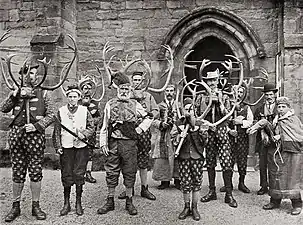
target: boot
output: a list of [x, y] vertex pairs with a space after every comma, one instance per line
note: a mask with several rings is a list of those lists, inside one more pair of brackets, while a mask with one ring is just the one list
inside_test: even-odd
[[5, 220], [5, 222], [10, 222], [14, 220], [19, 216], [21, 212], [20, 207], [20, 201], [16, 201], [18, 202], [13, 202], [12, 208], [11, 208], [10, 212], [6, 215]]
[[68, 214], [71, 210], [70, 203], [70, 197], [71, 187], [64, 187], [64, 205], [61, 211], [60, 212], [60, 216], [64, 216]]
[[85, 181], [91, 183], [96, 183], [96, 179], [92, 177], [91, 172], [92, 171], [86, 171], [85, 177]]
[[244, 183], [245, 177], [245, 175], [240, 175], [239, 179], [238, 190], [242, 191], [244, 193], [250, 193], [250, 191], [246, 186]]
[[209, 184], [209, 191], [206, 195], [201, 198], [201, 202], [208, 202], [212, 200], [216, 200], [217, 199], [215, 183], [215, 179], [216, 173], [215, 168], [207, 168], [208, 172]]
[[156, 198], [148, 189], [148, 185], [144, 186], [143, 184], [141, 187], [141, 196], [150, 200], [156, 200]]
[[189, 202], [185, 202], [185, 205], [183, 211], [179, 214], [178, 218], [181, 220], [183, 220], [188, 216], [191, 214], [190, 208], [190, 204]]
[[115, 209], [114, 198], [115, 197], [109, 196], [108, 195], [106, 203], [100, 208], [97, 211], [98, 214], [105, 214], [109, 212], [109, 211], [113, 211]]
[[45, 220], [46, 218], [46, 213], [42, 211], [40, 207], [39, 206], [39, 201], [33, 201], [32, 204], [32, 216], [35, 216], [37, 220]]
[[157, 189], [162, 190], [168, 188], [169, 188], [170, 182], [168, 181], [161, 181], [161, 183], [157, 188]]
[[181, 186], [180, 183], [180, 179], [174, 179], [174, 184], [176, 189], [180, 190]]
[[233, 197], [232, 192], [232, 174], [233, 174], [232, 170], [225, 170], [227, 171], [223, 171], [223, 175], [224, 183], [226, 190], [225, 199], [225, 203], [228, 203], [230, 207], [232, 207], [236, 208], [238, 206], [236, 201]]
[[297, 199], [291, 199], [292, 205], [291, 215], [299, 215], [301, 213], [302, 209], [302, 203], [301, 196]]
[[200, 219], [200, 215], [197, 208], [197, 203], [192, 203], [192, 218], [197, 221], [201, 220]]
[[[223, 186], [218, 190], [221, 192], [226, 192], [226, 188], [227, 187]], [[232, 189], [233, 191], [233, 187], [232, 185]]]
[[76, 210], [76, 214], [80, 216], [83, 215], [83, 210], [81, 202], [82, 195], [83, 189], [83, 185], [76, 185], [76, 202], [75, 206]]
[[257, 195], [263, 195], [267, 193], [268, 193], [269, 189], [268, 191], [268, 187], [262, 187], [260, 188], [262, 189], [258, 190]]
[[128, 211], [129, 215], [137, 215], [137, 213], [138, 213], [136, 208], [135, 207], [132, 202], [132, 197], [126, 197], [126, 204], [125, 209]]
[[[124, 190], [123, 193], [122, 191], [118, 197], [118, 199], [126, 199], [127, 195], [126, 197], [126, 193]], [[134, 196], [134, 187], [132, 191], [132, 196]]]
[[276, 199], [270, 198], [270, 203], [267, 204], [263, 206], [263, 209], [266, 210], [271, 210], [277, 208], [279, 208], [280, 207], [281, 199]]

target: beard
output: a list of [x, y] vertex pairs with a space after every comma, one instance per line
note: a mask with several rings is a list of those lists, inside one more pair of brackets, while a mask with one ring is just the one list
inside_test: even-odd
[[122, 100], [126, 100], [130, 99], [130, 94], [128, 93], [118, 93], [118, 97], [117, 95], [118, 99]]

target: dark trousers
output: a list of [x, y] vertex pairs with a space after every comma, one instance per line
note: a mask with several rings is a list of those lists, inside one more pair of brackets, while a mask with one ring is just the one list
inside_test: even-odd
[[119, 177], [121, 170], [124, 180], [124, 184], [126, 188], [131, 188], [134, 186], [136, 177], [137, 167], [137, 144], [135, 140], [129, 140], [109, 138], [109, 155], [106, 157], [104, 166], [106, 173], [106, 182], [108, 187], [113, 188], [117, 186]]
[[260, 186], [263, 187], [268, 187], [268, 149], [270, 148], [266, 147], [262, 147], [259, 152], [259, 163], [260, 181]]
[[73, 185], [74, 184], [78, 185], [82, 185], [86, 182], [84, 182], [84, 177], [86, 170], [87, 163], [89, 159], [89, 152], [87, 147], [83, 147], [85, 148], [63, 148], [63, 153], [60, 157], [61, 171], [61, 180], [64, 187], [68, 187]]

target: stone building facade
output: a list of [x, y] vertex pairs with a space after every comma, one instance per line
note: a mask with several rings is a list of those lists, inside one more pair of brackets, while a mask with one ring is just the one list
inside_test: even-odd
[[[170, 45], [174, 53], [175, 67], [173, 73], [172, 82], [177, 82], [182, 77], [183, 69], [183, 58], [190, 50], [194, 50], [187, 58], [194, 64], [198, 64], [204, 58], [220, 61], [225, 59], [224, 54], [236, 55], [243, 63], [246, 78], [257, 76], [261, 67], [265, 68], [269, 74], [269, 81], [276, 82], [280, 89], [280, 93], [289, 97], [293, 100], [295, 111], [303, 121], [302, 91], [303, 87], [303, 0], [152, 0], [20, 0], [0, 0], [0, 35], [9, 29], [11, 37], [0, 44], [1, 57], [14, 53], [19, 54], [15, 58], [15, 62], [21, 65], [26, 57], [31, 56], [38, 58], [46, 57], [52, 60], [49, 70], [47, 80], [50, 84], [58, 82], [63, 64], [70, 58], [71, 53], [66, 46], [69, 42], [65, 35], [70, 34], [75, 38], [78, 48], [78, 58], [70, 74], [71, 79], [87, 74], [98, 75], [95, 66], [103, 68], [102, 52], [104, 44], [108, 41], [115, 49], [113, 53], [119, 58], [124, 58], [128, 55], [145, 59], [151, 66], [153, 73], [151, 84], [154, 87], [162, 87], [166, 77], [162, 75], [167, 66], [164, 48], [160, 47], [165, 44]], [[0, 129], [0, 149], [5, 149], [8, 116], [1, 114]], [[53, 94], [55, 101], [59, 107], [62, 103], [62, 95], [58, 89]], [[1, 76], [1, 100], [7, 95], [8, 91]], [[260, 94], [259, 90], [250, 89], [250, 101], [254, 101]], [[196, 78], [197, 71], [190, 69], [184, 70], [190, 78]], [[107, 100], [114, 95], [107, 89], [106, 96], [101, 104], [101, 109]], [[113, 60], [113, 67], [119, 68], [120, 64], [119, 60]], [[154, 94], [158, 102], [162, 99], [162, 94]], [[52, 154], [53, 150], [49, 142], [47, 152]], [[13, 66], [13, 72], [17, 71], [17, 66]], [[48, 135], [50, 135], [52, 128], [48, 128]]]

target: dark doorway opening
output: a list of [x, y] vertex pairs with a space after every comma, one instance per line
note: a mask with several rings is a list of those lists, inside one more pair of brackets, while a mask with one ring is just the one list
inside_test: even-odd
[[[196, 44], [193, 49], [194, 51], [188, 56], [186, 64], [191, 66], [190, 68], [188, 67], [185, 68], [185, 73], [188, 82], [194, 79], [201, 80], [199, 76], [199, 70], [203, 59], [208, 59], [214, 62], [208, 66], [204, 68], [202, 76], [206, 76], [206, 73], [210, 71], [214, 71], [218, 68], [221, 74], [222, 72], [222, 77], [228, 78], [228, 73], [224, 66], [221, 63], [229, 59], [229, 58], [224, 55], [234, 55], [234, 54], [230, 47], [226, 43], [222, 41], [218, 38], [213, 36], [208, 36]], [[185, 96], [189, 96], [189, 91], [185, 90]], [[237, 76], [233, 72], [232, 76]], [[227, 81], [231, 82], [232, 78]]]

